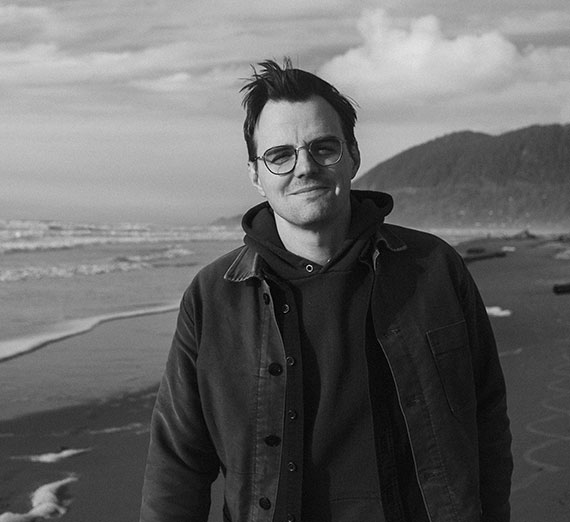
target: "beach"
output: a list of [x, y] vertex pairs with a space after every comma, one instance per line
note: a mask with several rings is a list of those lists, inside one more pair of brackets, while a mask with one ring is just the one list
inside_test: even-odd
[[[91, 325], [87, 330], [37, 348], [32, 352], [0, 362], [0, 383], [12, 399], [0, 408], [0, 522], [24, 521], [6, 513], [24, 514], [31, 509], [30, 495], [44, 485], [61, 483], [67, 491], [62, 505], [68, 509], [61, 519], [72, 522], [137, 521], [152, 406], [177, 316], [171, 294], [150, 306], [147, 298], [137, 315], [117, 315]], [[515, 239], [486, 238], [461, 244], [457, 248], [463, 254], [480, 289], [492, 321], [507, 382], [515, 464], [512, 499], [513, 522], [566, 522], [570, 511], [570, 325], [570, 294], [554, 294], [553, 285], [570, 282], [570, 242], [523, 235]], [[188, 282], [188, 273], [197, 270], [214, 251], [210, 250], [189, 268], [171, 266], [172, 275], [185, 279], [171, 288], [172, 293]], [[221, 522], [220, 483], [216, 484], [210, 522]], [[231, 244], [215, 246], [216, 253]]]

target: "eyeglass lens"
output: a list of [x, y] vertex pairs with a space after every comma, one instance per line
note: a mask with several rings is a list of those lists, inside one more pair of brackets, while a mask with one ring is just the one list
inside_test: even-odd
[[299, 150], [306, 147], [309, 153], [315, 162], [321, 166], [329, 166], [338, 162], [342, 155], [342, 141], [334, 137], [314, 140], [307, 145], [297, 149], [292, 146], [279, 146], [268, 149], [263, 155], [263, 159], [268, 169], [275, 174], [285, 174], [291, 172], [295, 167]]

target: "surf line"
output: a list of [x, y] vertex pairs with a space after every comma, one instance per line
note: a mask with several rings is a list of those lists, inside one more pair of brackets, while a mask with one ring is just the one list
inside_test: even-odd
[[178, 302], [141, 309], [115, 313], [116, 314], [105, 314], [89, 318], [71, 320], [61, 324], [57, 330], [52, 332], [28, 336], [2, 341], [0, 341], [0, 363], [29, 353], [59, 341], [82, 334], [86, 333], [92, 330], [97, 326], [104, 323], [116, 320], [176, 311], [179, 307]]

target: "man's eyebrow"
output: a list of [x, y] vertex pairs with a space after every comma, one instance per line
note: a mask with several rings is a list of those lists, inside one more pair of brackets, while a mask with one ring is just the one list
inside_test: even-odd
[[310, 141], [333, 139], [343, 139], [333, 134], [325, 134], [327, 135], [320, 136]]
[[[325, 135], [315, 137], [308, 141], [304, 142], [305, 145], [313, 142], [316, 141], [331, 139], [338, 139], [342, 140], [342, 138], [334, 134], [323, 134]], [[280, 144], [271, 147], [269, 148], [287, 147], [291, 147], [296, 148], [296, 146], [292, 144]]]

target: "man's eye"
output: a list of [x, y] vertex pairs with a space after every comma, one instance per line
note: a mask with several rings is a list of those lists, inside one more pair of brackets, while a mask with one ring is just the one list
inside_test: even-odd
[[291, 159], [294, 155], [294, 150], [290, 148], [280, 148], [278, 149], [274, 149], [267, 151], [265, 157], [270, 163], [279, 164], [285, 163]]
[[322, 140], [324, 141], [315, 142], [311, 148], [312, 152], [320, 156], [325, 156], [335, 154], [338, 152], [338, 143], [333, 140]]

